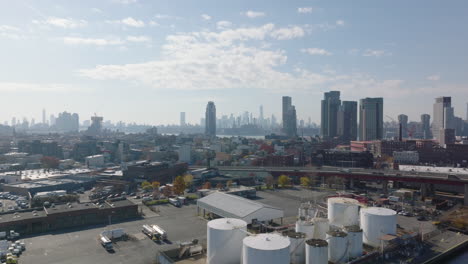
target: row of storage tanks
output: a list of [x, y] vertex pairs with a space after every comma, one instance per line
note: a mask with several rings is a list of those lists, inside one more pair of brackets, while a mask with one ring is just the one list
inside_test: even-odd
[[207, 263], [216, 264], [220, 263], [231, 264], [262, 264], [277, 263], [286, 264], [290, 263], [297, 264], [325, 264], [329, 261], [335, 263], [344, 263], [351, 259], [359, 257], [363, 254], [363, 243], [376, 247], [380, 246], [382, 235], [391, 234], [396, 235], [396, 211], [384, 208], [364, 208], [359, 211], [360, 204], [354, 199], [336, 197], [328, 199], [328, 218], [317, 218], [310, 215], [306, 217], [302, 216], [296, 223], [295, 232], [291, 231], [283, 235], [276, 233], [270, 233], [251, 235], [247, 233], [247, 223], [239, 219], [225, 218], [209, 221], [207, 229]]

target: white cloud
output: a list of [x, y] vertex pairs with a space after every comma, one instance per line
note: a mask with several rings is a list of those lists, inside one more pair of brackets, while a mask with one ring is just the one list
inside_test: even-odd
[[127, 41], [132, 42], [151, 42], [151, 38], [147, 36], [143, 36], [144, 35], [140, 36], [127, 36]]
[[305, 33], [304, 29], [298, 26], [293, 26], [291, 27], [285, 28], [281, 28], [273, 31], [272, 33], [271, 31], [271, 36], [279, 40], [283, 40], [297, 38], [303, 37], [305, 34]]
[[85, 20], [78, 20], [70, 18], [49, 17], [44, 20], [38, 21], [40, 20], [33, 20], [34, 25], [35, 24], [44, 25], [48, 25], [62, 28], [69, 29], [77, 28], [86, 26], [89, 23]]
[[10, 31], [8, 32], [16, 31], [16, 32], [20, 31], [20, 29], [16, 27], [7, 25], [0, 25], [0, 30], [1, 32], [5, 32]]
[[150, 26], [155, 27], [156, 26], [160, 26], [158, 25], [160, 24], [155, 21], [150, 21], [149, 24]]
[[336, 23], [337, 26], [344, 26], [345, 25], [345, 21], [343, 20], [337, 20]]
[[0, 37], [16, 40], [23, 39], [26, 37], [22, 34], [20, 29], [16, 27], [8, 25], [0, 25]]
[[384, 50], [378, 50], [368, 49], [364, 51], [362, 55], [366, 57], [376, 57], [378, 58], [384, 56], [389, 56], [392, 54]]
[[102, 10], [98, 8], [91, 8], [91, 11], [94, 13], [98, 13], [98, 14], [102, 13]]
[[210, 16], [206, 14], [202, 14], [201, 16], [203, 20], [211, 20], [211, 16]]
[[312, 55], [325, 55], [329, 56], [333, 54], [332, 53], [324, 49], [318, 48], [308, 48], [306, 49], [301, 49], [301, 52], [306, 53]]
[[138, 2], [138, 0], [112, 0], [113, 2], [121, 4], [133, 4]]
[[145, 22], [141, 20], [135, 19], [131, 17], [128, 17], [121, 20], [119, 20], [105, 21], [108, 23], [115, 24], [119, 24], [132, 27], [139, 27], [137, 28], [143, 27], [145, 26]]
[[175, 16], [164, 14], [156, 14], [155, 17], [157, 19], [172, 19], [179, 20], [183, 18], [176, 16]]
[[297, 12], [300, 13], [312, 13], [313, 9], [312, 7], [301, 7], [297, 9]]
[[120, 45], [124, 43], [125, 42], [118, 38], [93, 38], [73, 37], [64, 37], [63, 40], [64, 43], [70, 45], [88, 45], [105, 46], [116, 45]]
[[41, 84], [39, 83], [34, 83], [12, 82], [0, 82], [0, 92], [14, 92], [12, 93], [21, 92], [55, 92], [53, 93], [60, 92], [80, 91], [84, 91], [87, 89], [81, 89], [77, 87], [72, 86], [68, 84], [52, 83]]
[[245, 12], [244, 15], [250, 18], [254, 18], [263, 17], [266, 15], [264, 12], [259, 12], [248, 10], [250, 11]]
[[[116, 80], [136, 82], [155, 89], [168, 90], [212, 90], [235, 89], [264, 89], [270, 92], [284, 93], [290, 90], [318, 93], [323, 90], [338, 89], [351, 94], [357, 92], [371, 96], [381, 95], [400, 96], [395, 90], [405, 95], [409, 92], [405, 89], [403, 80], [379, 80], [365, 74], [339, 74], [332, 69], [317, 73], [304, 68], [296, 68], [292, 71], [282, 70], [286, 68], [292, 68], [287, 65], [288, 58], [285, 51], [268, 45], [268, 41], [275, 38], [270, 34], [275, 31], [275, 27], [272, 23], [257, 27], [244, 27], [213, 32], [205, 31], [175, 34], [167, 36], [165, 43], [162, 47], [159, 59], [141, 63], [98, 65], [92, 68], [78, 70], [78, 75], [97, 80]], [[328, 51], [315, 51], [311, 52], [326, 55]]]
[[233, 24], [231, 22], [227, 21], [220, 21], [218, 22], [217, 23], [217, 28], [220, 29], [226, 29], [232, 27]]
[[434, 81], [439, 81], [441, 78], [442, 77], [438, 74], [434, 74], [436, 75], [431, 75], [427, 77], [427, 80]]

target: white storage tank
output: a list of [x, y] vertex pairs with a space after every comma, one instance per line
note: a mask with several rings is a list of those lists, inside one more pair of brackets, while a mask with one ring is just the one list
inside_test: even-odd
[[374, 247], [379, 247], [381, 244], [381, 237], [388, 234], [392, 235], [396, 235], [397, 215], [395, 211], [390, 209], [378, 207], [372, 207], [370, 208], [366, 208], [361, 210], [360, 215], [361, 227], [363, 231], [363, 239], [364, 243]]
[[313, 238], [318, 239], [324, 239], [326, 238], [326, 234], [329, 230], [330, 229], [329, 220], [326, 218], [314, 218], [313, 221], [315, 227], [314, 231]]
[[207, 263], [210, 264], [224, 263], [229, 264], [238, 264], [240, 261], [242, 253], [242, 242], [246, 235], [247, 224], [244, 220], [229, 218], [221, 218], [208, 222], [207, 227]]
[[348, 247], [349, 257], [352, 258], [356, 258], [362, 256], [363, 252], [363, 234], [362, 230], [359, 226], [355, 225], [356, 226], [349, 226], [345, 227], [345, 231], [348, 235]]
[[306, 264], [328, 264], [328, 244], [325, 240], [319, 239], [311, 239], [306, 241], [306, 245], [305, 249], [306, 253]]
[[355, 199], [340, 197], [332, 197], [334, 198], [329, 198], [327, 202], [328, 206], [328, 217], [330, 225], [340, 227], [355, 225], [359, 225], [359, 202]]
[[328, 249], [328, 260], [334, 263], [346, 263], [348, 259], [348, 242], [347, 235], [345, 232], [339, 231], [330, 231], [328, 232], [327, 233], [327, 240], [329, 244]]
[[313, 238], [314, 234], [315, 227], [313, 222], [312, 221], [302, 220], [298, 220], [296, 223], [295, 230], [296, 232], [300, 232], [305, 234], [306, 235], [306, 239]]
[[[267, 233], [265, 234], [260, 234], [253, 236], [249, 236], [243, 239], [242, 264], [283, 264], [290, 263], [290, 242], [288, 238], [275, 233]], [[223, 261], [218, 263], [224, 263]]]
[[291, 264], [304, 264], [305, 260], [305, 244], [306, 236], [304, 233], [298, 232], [287, 232], [286, 235], [289, 239], [290, 243], [290, 252]]

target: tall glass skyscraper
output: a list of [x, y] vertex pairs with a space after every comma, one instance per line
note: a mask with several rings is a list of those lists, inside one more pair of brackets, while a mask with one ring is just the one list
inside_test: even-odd
[[340, 95], [340, 91], [332, 91], [324, 93], [324, 98], [321, 102], [321, 133], [322, 137], [327, 138], [332, 138], [338, 135], [337, 124], [338, 126], [338, 112], [341, 104]]
[[360, 100], [359, 113], [359, 140], [364, 141], [383, 139], [383, 98], [365, 98]]
[[205, 119], [205, 134], [209, 136], [216, 136], [216, 108], [214, 103], [215, 102], [209, 101], [206, 108]]

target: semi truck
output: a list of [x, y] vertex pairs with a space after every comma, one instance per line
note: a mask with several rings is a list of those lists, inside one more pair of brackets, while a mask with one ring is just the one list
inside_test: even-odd
[[163, 229], [157, 225], [152, 225], [151, 227], [154, 229], [157, 234], [160, 240], [166, 240], [168, 239], [167, 234], [167, 232]]
[[167, 240], [167, 233], [162, 228], [157, 225], [143, 225], [142, 228], [142, 232], [145, 234], [154, 241]]
[[111, 251], [113, 250], [113, 246], [111, 241], [107, 236], [101, 235], [100, 234], [100, 239], [99, 239], [101, 244], [107, 251]]
[[176, 207], [181, 207], [181, 203], [178, 199], [174, 198], [169, 198], [169, 203], [170, 203]]

